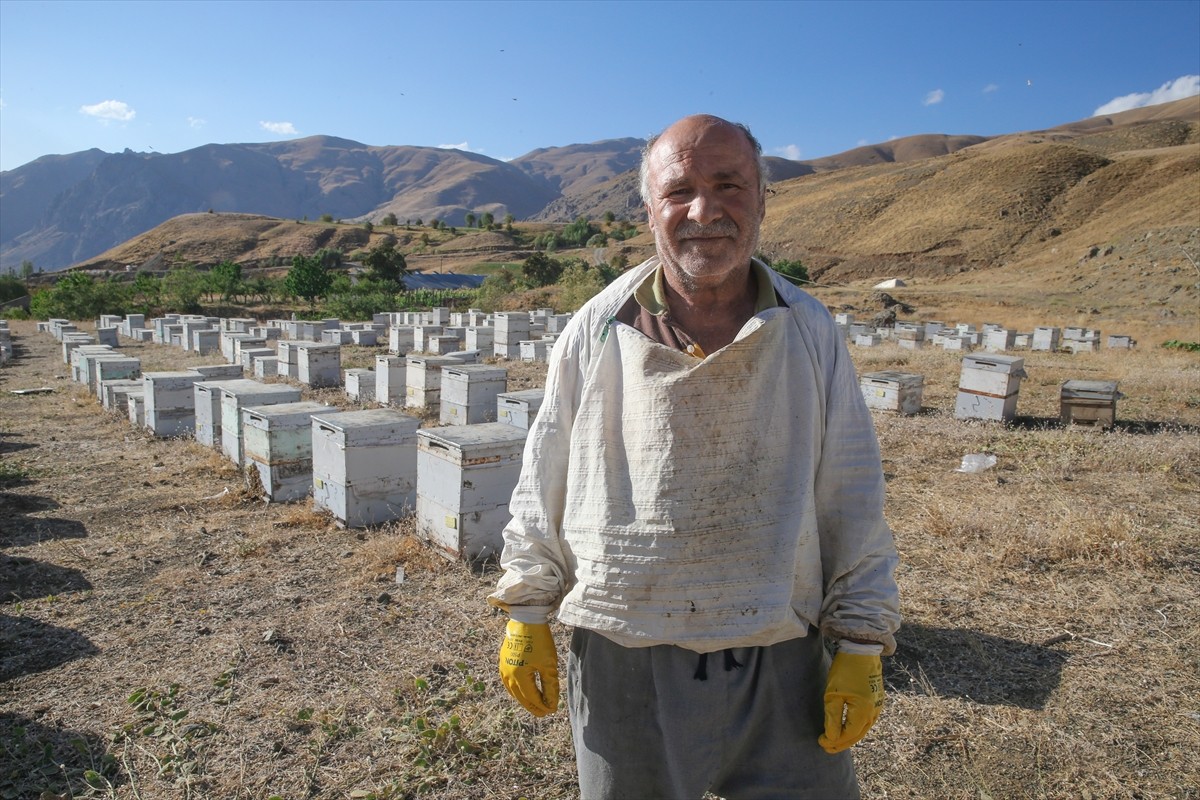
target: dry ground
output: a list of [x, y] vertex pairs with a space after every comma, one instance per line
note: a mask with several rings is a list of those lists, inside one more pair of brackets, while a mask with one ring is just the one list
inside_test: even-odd
[[[497, 574], [476, 575], [429, 552], [401, 522], [359, 532], [341, 530], [303, 505], [267, 505], [247, 494], [234, 467], [191, 440], [156, 440], [103, 411], [81, 386], [71, 383], [54, 339], [14, 321], [18, 359], [0, 369], [0, 797], [239, 798], [569, 798], [577, 793], [566, 714], [535, 721], [508, 699], [494, 671], [503, 622], [483, 602]], [[875, 412], [889, 488], [888, 513], [899, 543], [905, 624], [897, 656], [888, 660], [889, 706], [870, 738], [855, 750], [866, 797], [879, 798], [1198, 798], [1200, 777], [1200, 357], [1143, 344], [1139, 351], [1090, 355], [1030, 354], [1015, 425], [954, 421], [958, 355], [932, 350], [912, 353], [889, 346], [853, 350], [861, 371], [896, 368], [926, 375], [925, 410], [913, 418]], [[1109, 432], [1057, 425], [1057, 386], [1073, 377], [1121, 379], [1120, 424]], [[149, 372], [203, 360], [163, 346], [124, 344]], [[997, 467], [977, 475], [953, 472], [965, 453], [995, 453]], [[523, 368], [513, 388], [541, 383], [540, 371]], [[369, 364], [370, 350], [349, 354], [346, 365]], [[18, 396], [9, 390], [42, 386], [54, 393]]]

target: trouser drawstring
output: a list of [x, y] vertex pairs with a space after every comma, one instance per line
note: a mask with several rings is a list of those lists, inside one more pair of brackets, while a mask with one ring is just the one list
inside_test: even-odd
[[[694, 680], [707, 680], [707, 653], [700, 653], [697, 667], [693, 676]], [[727, 672], [743, 666], [735, 657], [731, 648], [722, 651], [724, 656], [724, 668]]]

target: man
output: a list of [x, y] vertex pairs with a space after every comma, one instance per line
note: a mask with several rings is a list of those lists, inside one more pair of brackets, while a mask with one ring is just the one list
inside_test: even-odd
[[[511, 694], [536, 716], [552, 713], [558, 704], [557, 658], [547, 620], [552, 612], [574, 628], [568, 659], [568, 701], [583, 799], [700, 798], [707, 790], [730, 799], [856, 797], [859, 789], [848, 750], [875, 721], [883, 702], [881, 654], [892, 652], [899, 621], [893, 538], [881, 514], [884, 491], [877, 441], [843, 340], [825, 308], [752, 257], [765, 211], [766, 178], [759, 145], [747, 128], [707, 115], [683, 118], [646, 145], [641, 186], [658, 254], [617, 280], [578, 312], [553, 350], [543, 405], [531, 429], [501, 561], [505, 571], [489, 601], [511, 614], [500, 656], [501, 678]], [[830, 667], [821, 634], [839, 647]]]

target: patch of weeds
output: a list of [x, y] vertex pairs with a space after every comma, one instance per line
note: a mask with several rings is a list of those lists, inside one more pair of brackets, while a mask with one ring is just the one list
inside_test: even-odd
[[190, 711], [180, 705], [180, 686], [172, 683], [165, 691], [138, 687], [126, 700], [138, 715], [135, 721], [124, 726], [116, 737], [117, 741], [141, 751], [155, 763], [159, 778], [174, 778], [177, 785], [191, 787], [201, 774], [203, 765], [203, 740], [218, 731], [218, 726], [210, 722], [187, 722]]
[[31, 797], [70, 797], [101, 792], [108, 796], [115, 796], [114, 781], [118, 779], [119, 768], [116, 758], [94, 742], [80, 736], [65, 738], [59, 732], [46, 729], [36, 731], [25, 725], [14, 725], [0, 730], [0, 795], [3, 800]]
[[[416, 677], [410, 691], [396, 690], [397, 699], [406, 708], [398, 723], [412, 747], [411, 767], [405, 780], [410, 789], [425, 789], [443, 785], [451, 775], [461, 782], [471, 773], [470, 763], [491, 758], [499, 751], [499, 747], [473, 735], [455, 709], [464, 702], [481, 697], [487, 691], [485, 682], [471, 674], [466, 662], [455, 662], [457, 680], [447, 681], [445, 676], [454, 677], [455, 673], [443, 669], [430, 678]], [[447, 684], [443, 691], [434, 690], [436, 684]], [[388, 793], [377, 794], [378, 799], [391, 797]]]
[[25, 468], [8, 461], [0, 461], [0, 486], [5, 486], [22, 483], [31, 479], [31, 473]]
[[1172, 339], [1162, 343], [1163, 348], [1168, 349], [1181, 350], [1187, 352], [1200, 352], [1200, 342], [1196, 342], [1184, 341]]

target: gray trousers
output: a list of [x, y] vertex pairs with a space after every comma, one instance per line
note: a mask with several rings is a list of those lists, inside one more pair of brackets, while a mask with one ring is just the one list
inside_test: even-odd
[[859, 790], [849, 750], [832, 756], [821, 749], [816, 740], [823, 730], [823, 694], [829, 659], [816, 633], [768, 647], [740, 648], [709, 654], [700, 670], [700, 654], [671, 645], [627, 649], [590, 630], [575, 628], [567, 661], [568, 702], [583, 800], [700, 800], [707, 790], [729, 800], [771, 800], [859, 798]]

